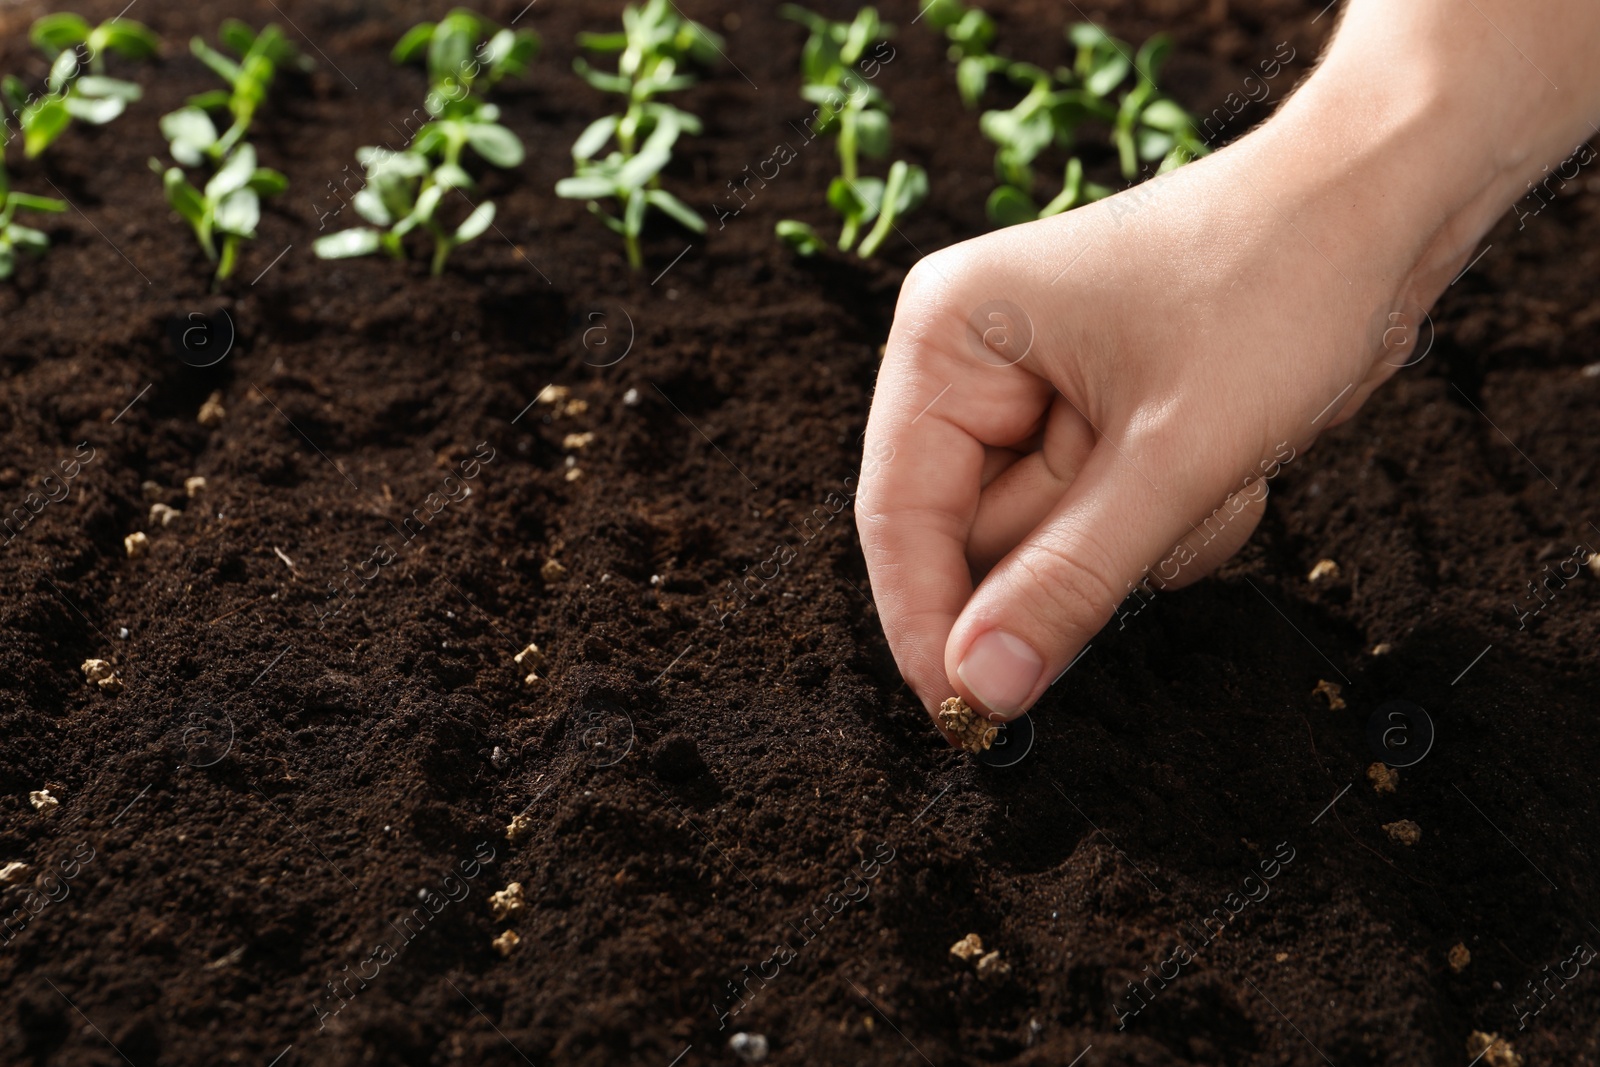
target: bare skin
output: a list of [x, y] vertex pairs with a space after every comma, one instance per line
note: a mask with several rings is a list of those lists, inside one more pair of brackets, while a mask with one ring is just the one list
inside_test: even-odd
[[876, 602], [898, 666], [931, 715], [952, 691], [996, 719], [1012, 719], [1033, 705], [1140, 581], [1165, 590], [1198, 580], [1247, 541], [1264, 509], [1268, 481], [1330, 426], [1346, 419], [1407, 360], [1407, 333], [1385, 325], [1416, 322], [1473, 254], [1490, 226], [1600, 126], [1600, 67], [1589, 55], [1600, 40], [1600, 6], [1584, 0], [1348, 0], [1342, 24], [1317, 70], [1266, 124], [1221, 151], [1105, 202], [952, 246], [920, 261], [903, 286], [869, 419], [856, 515]]

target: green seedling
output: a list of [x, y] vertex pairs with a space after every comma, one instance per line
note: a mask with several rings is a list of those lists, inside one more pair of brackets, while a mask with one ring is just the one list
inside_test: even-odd
[[432, 275], [440, 275], [452, 251], [488, 231], [497, 211], [491, 200], [478, 203], [464, 221], [452, 229], [438, 217], [445, 193], [476, 187], [461, 161], [467, 147], [492, 166], [511, 170], [524, 161], [525, 148], [513, 132], [498, 123], [500, 109], [480, 96], [506, 76], [525, 73], [538, 48], [538, 39], [530, 33], [501, 29], [465, 9], [457, 9], [437, 24], [423, 23], [407, 33], [392, 52], [398, 64], [425, 58], [431, 88], [425, 105], [433, 119], [421, 128], [405, 151], [363, 146], [356, 154], [366, 173], [366, 184], [351, 200], [356, 212], [376, 228], [358, 227], [318, 239], [312, 248], [321, 259], [349, 258], [382, 252], [403, 261], [405, 236], [421, 229], [433, 237]]
[[[806, 26], [810, 33], [802, 54], [802, 97], [819, 108], [812, 122], [813, 133], [835, 133], [840, 170], [829, 186], [826, 199], [842, 218], [838, 248], [847, 252], [854, 248], [863, 260], [875, 254], [897, 222], [926, 199], [929, 181], [922, 167], [895, 161], [884, 180], [860, 174], [860, 156], [881, 160], [889, 154], [891, 139], [888, 101], [882, 92], [854, 71], [870, 46], [891, 37], [894, 29], [881, 21], [874, 7], [863, 8], [851, 22], [835, 22], [793, 5], [784, 5], [783, 15]], [[776, 235], [800, 255], [812, 255], [825, 245], [813, 227], [795, 219], [778, 222]], [[860, 238], [862, 226], [874, 224], [864, 238]]]
[[52, 60], [43, 96], [30, 96], [19, 79], [9, 75], [0, 86], [0, 93], [23, 131], [25, 156], [36, 159], [75, 119], [97, 126], [110, 123], [143, 94], [138, 84], [104, 75], [107, 50], [131, 59], [151, 59], [159, 53], [160, 39], [144, 25], [130, 19], [114, 18], [93, 27], [77, 14], [61, 13], [41, 17], [31, 28], [29, 40]]
[[[158, 53], [160, 41], [148, 28], [129, 19], [113, 18], [93, 28], [78, 15], [62, 13], [37, 19], [30, 31], [30, 40], [52, 60], [44, 95], [30, 95], [22, 81], [13, 75], [0, 80], [0, 99], [24, 134], [24, 155], [37, 158], [77, 119], [97, 126], [108, 123], [123, 113], [128, 103], [141, 97], [139, 85], [105, 76], [105, 54], [108, 50], [132, 59], [149, 59]], [[68, 208], [66, 201], [12, 191], [3, 151], [13, 134], [8, 121], [5, 145], [0, 146], [0, 281], [13, 276], [18, 249], [40, 255], [49, 248], [48, 234], [15, 221], [18, 211], [60, 214]], [[83, 59], [87, 58], [89, 74], [84, 72]]]
[[[1067, 36], [1077, 49], [1073, 66], [1049, 72], [1027, 63], [1008, 63], [1004, 69], [1008, 78], [1026, 87], [1025, 95], [1013, 108], [983, 113], [980, 128], [997, 145], [996, 172], [1001, 184], [991, 195], [986, 206], [990, 219], [1001, 226], [1050, 216], [1110, 195], [1111, 188], [1085, 180], [1083, 162], [1075, 156], [1066, 165], [1061, 192], [1040, 208], [1033, 199], [1035, 159], [1048, 147], [1072, 148], [1081, 124], [1092, 119], [1109, 126], [1123, 176], [1131, 181], [1138, 175], [1141, 163], [1159, 162], [1157, 173], [1165, 172], [1208, 151], [1189, 115], [1175, 102], [1159, 93], [1155, 78], [1172, 45], [1163, 34], [1150, 39], [1131, 57], [1129, 47], [1090, 23], [1069, 26]], [[1118, 94], [1132, 73], [1135, 85]]]
[[1124, 178], [1132, 179], [1139, 173], [1140, 163], [1159, 162], [1158, 175], [1209, 152], [1190, 115], [1174, 101], [1158, 92], [1157, 76], [1172, 47], [1172, 39], [1163, 34], [1148, 39], [1130, 60], [1129, 47], [1088, 22], [1069, 27], [1068, 38], [1078, 49], [1073, 69], [1087, 92], [1106, 103], [1131, 72], [1135, 75], [1135, 86], [1124, 93], [1114, 109], [1112, 139]]
[[[196, 37], [190, 42], [193, 53], [228, 85], [229, 89], [211, 91], [191, 98], [187, 106], [162, 117], [160, 125], [174, 159], [185, 167], [213, 166], [214, 171], [203, 188], [195, 188], [179, 165], [163, 170], [158, 160], [151, 159], [151, 168], [161, 175], [168, 203], [190, 224], [208, 258], [217, 264], [215, 284], [231, 277], [242, 241], [255, 239], [262, 196], [277, 196], [287, 189], [287, 179], [280, 172], [258, 166], [256, 150], [244, 139], [280, 67], [289, 65], [307, 71], [312, 64], [272, 25], [258, 33], [243, 23], [232, 19], [223, 22], [218, 39], [242, 58], [236, 62]], [[224, 109], [233, 119], [228, 129], [220, 134], [209, 112]]]
[[[617, 72], [597, 70], [581, 57], [574, 61], [575, 70], [594, 88], [626, 98], [623, 112], [605, 116], [588, 126], [573, 145], [574, 175], [557, 183], [557, 196], [585, 201], [609, 228], [623, 237], [630, 266], [637, 270], [643, 265], [639, 243], [648, 209], [655, 208], [696, 234], [706, 232], [705, 221], [685, 203], [661, 187], [660, 178], [680, 134], [698, 135], [703, 127], [696, 116], [656, 98], [694, 85], [695, 77], [684, 69], [691, 63], [710, 64], [720, 53], [721, 39], [701, 25], [682, 16], [670, 0], [649, 0], [641, 7], [629, 4], [623, 11], [623, 33], [578, 35], [580, 45], [599, 55], [618, 54]], [[603, 201], [615, 203], [616, 210], [608, 210]]]
[[958, 0], [933, 0], [922, 10], [931, 27], [943, 32], [950, 43], [948, 53], [950, 60], [957, 65], [957, 85], [964, 104], [970, 109], [975, 108], [986, 91], [991, 76], [1005, 71], [1010, 61], [989, 51], [995, 35], [995, 25], [992, 18], [980, 9], [967, 7]]

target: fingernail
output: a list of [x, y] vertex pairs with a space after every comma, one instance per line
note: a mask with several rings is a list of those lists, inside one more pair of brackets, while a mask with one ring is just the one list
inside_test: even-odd
[[957, 668], [957, 675], [984, 707], [1006, 719], [1014, 718], [1025, 710], [1025, 703], [1039, 681], [1044, 669], [1043, 660], [1034, 649], [1020, 638], [1000, 630], [990, 630], [974, 641]]

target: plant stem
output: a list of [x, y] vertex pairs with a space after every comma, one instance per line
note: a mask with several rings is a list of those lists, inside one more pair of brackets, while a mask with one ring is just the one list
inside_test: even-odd
[[630, 234], [624, 234], [628, 260], [631, 268], [635, 270], [642, 270], [642, 256], [637, 238]]

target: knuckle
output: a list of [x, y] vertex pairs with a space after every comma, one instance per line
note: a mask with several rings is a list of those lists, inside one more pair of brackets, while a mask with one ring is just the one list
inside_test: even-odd
[[1093, 553], [1081, 548], [1072, 549], [1057, 543], [1045, 541], [1018, 555], [1017, 564], [1022, 572], [1040, 591], [1049, 607], [1047, 622], [1058, 624], [1065, 621], [1082, 625], [1086, 632], [1093, 632], [1111, 616], [1123, 598], [1106, 576], [1111, 573], [1110, 569], [1096, 561]]

